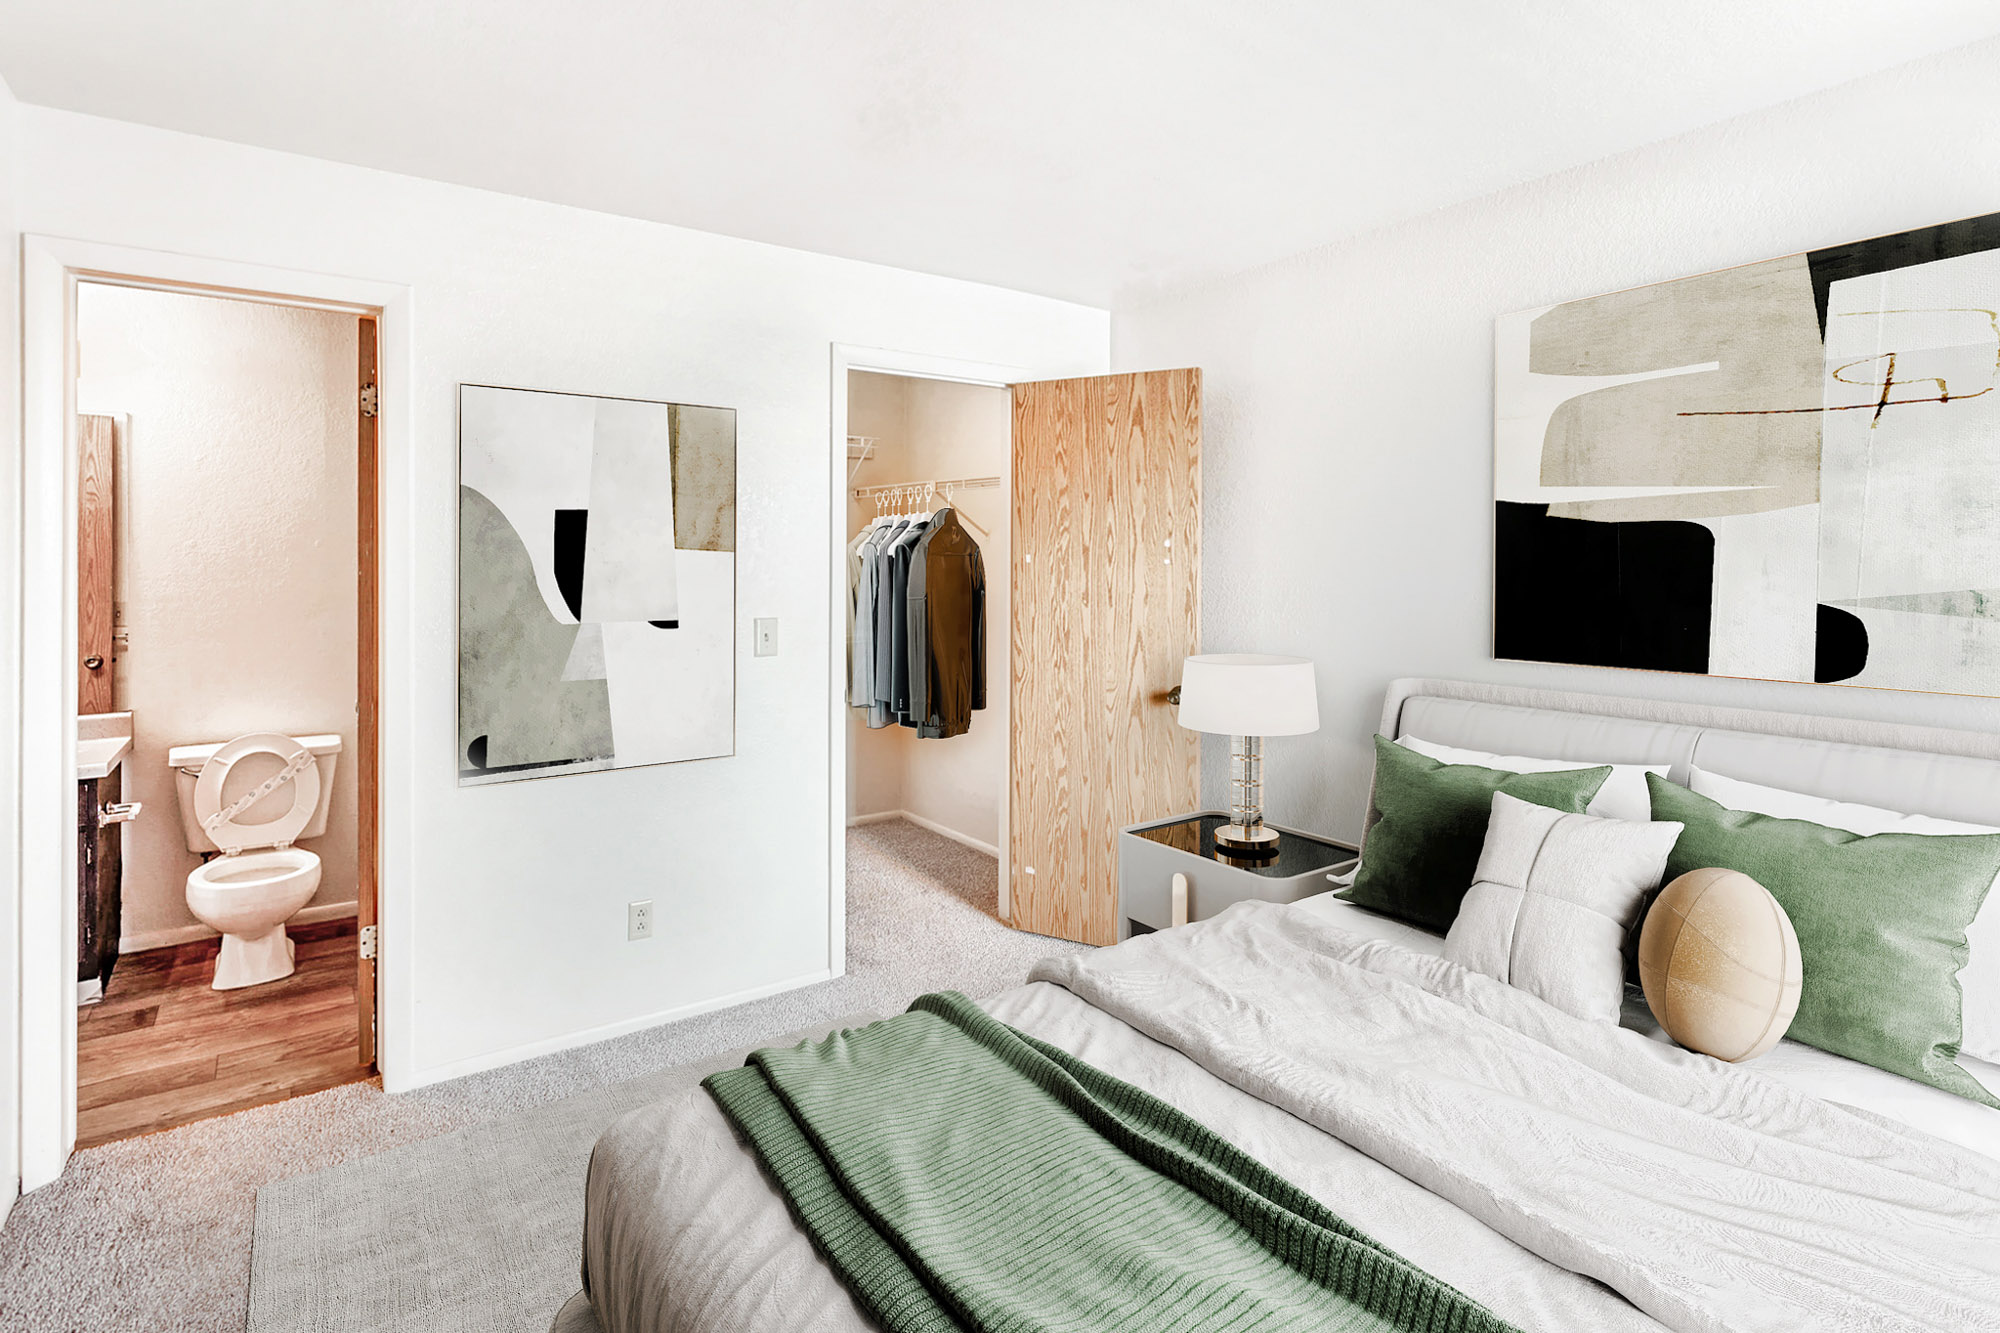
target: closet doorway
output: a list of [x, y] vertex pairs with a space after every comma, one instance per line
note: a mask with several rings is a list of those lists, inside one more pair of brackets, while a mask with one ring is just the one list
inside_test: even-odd
[[1003, 844], [1008, 773], [1008, 661], [1010, 398], [1006, 388], [854, 370], [847, 378], [847, 553], [851, 602], [846, 764], [849, 826], [904, 819], [998, 859]]
[[[1019, 929], [1103, 946], [1117, 941], [1117, 834], [1126, 825], [1199, 807], [1200, 738], [1180, 727], [1169, 698], [1186, 656], [1200, 651], [1201, 376], [1195, 368], [1039, 382], [996, 369], [835, 348], [838, 536], [835, 606], [845, 607], [846, 631], [835, 635], [836, 737], [848, 823], [904, 816], [997, 856], [999, 916]], [[865, 645], [863, 555], [870, 527], [879, 533], [942, 508], [973, 521], [984, 570], [985, 698], [964, 735], [930, 740], [916, 732], [871, 740], [867, 711], [884, 703], [858, 680], [856, 654], [876, 665], [883, 639]], [[844, 955], [844, 894], [835, 893], [830, 935], [836, 971]], [[844, 884], [844, 844], [836, 828], [832, 856], [836, 884]], [[962, 436], [940, 427], [946, 420], [967, 426]]]

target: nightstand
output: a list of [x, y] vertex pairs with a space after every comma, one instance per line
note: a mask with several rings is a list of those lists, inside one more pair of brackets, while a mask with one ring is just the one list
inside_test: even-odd
[[1252, 899], [1286, 904], [1329, 889], [1326, 875], [1349, 868], [1359, 856], [1355, 847], [1300, 831], [1271, 824], [1281, 835], [1277, 855], [1267, 860], [1242, 859], [1217, 848], [1213, 832], [1230, 818], [1221, 811], [1203, 811], [1128, 827], [1119, 834], [1119, 938], [1171, 927], [1175, 922], [1175, 879], [1184, 881], [1187, 922], [1214, 916], [1235, 902]]

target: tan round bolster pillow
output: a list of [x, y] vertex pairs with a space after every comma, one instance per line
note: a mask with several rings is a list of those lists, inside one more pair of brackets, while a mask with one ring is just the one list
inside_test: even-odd
[[1679, 876], [1662, 890], [1643, 923], [1638, 952], [1640, 981], [1653, 1015], [1667, 1034], [1684, 1047], [1730, 1062], [1750, 1060], [1772, 1049], [1790, 1025], [1799, 1005], [1802, 970], [1799, 943], [1789, 918], [1775, 898], [1751, 877], [1734, 870], [1704, 867]]

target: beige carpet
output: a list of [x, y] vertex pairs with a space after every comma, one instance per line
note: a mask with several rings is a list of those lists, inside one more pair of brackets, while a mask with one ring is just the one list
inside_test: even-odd
[[771, 1036], [859, 1012], [894, 1012], [928, 989], [956, 988], [978, 997], [1021, 982], [1036, 959], [1077, 946], [1012, 931], [993, 918], [997, 869], [992, 859], [905, 822], [857, 828], [849, 833], [848, 974], [838, 980], [397, 1097], [359, 1084], [76, 1154], [61, 1180], [20, 1200], [0, 1236], [0, 1330], [42, 1333], [245, 1329], [255, 1192], [268, 1182], [320, 1170], [461, 1128], [509, 1117], [559, 1099], [697, 1061]]

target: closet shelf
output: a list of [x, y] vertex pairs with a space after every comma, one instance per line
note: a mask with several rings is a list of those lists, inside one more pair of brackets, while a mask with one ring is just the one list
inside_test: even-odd
[[925, 480], [854, 487], [851, 493], [855, 499], [865, 499], [898, 493], [941, 492], [998, 487], [1003, 483], [999, 476], [939, 480]]

